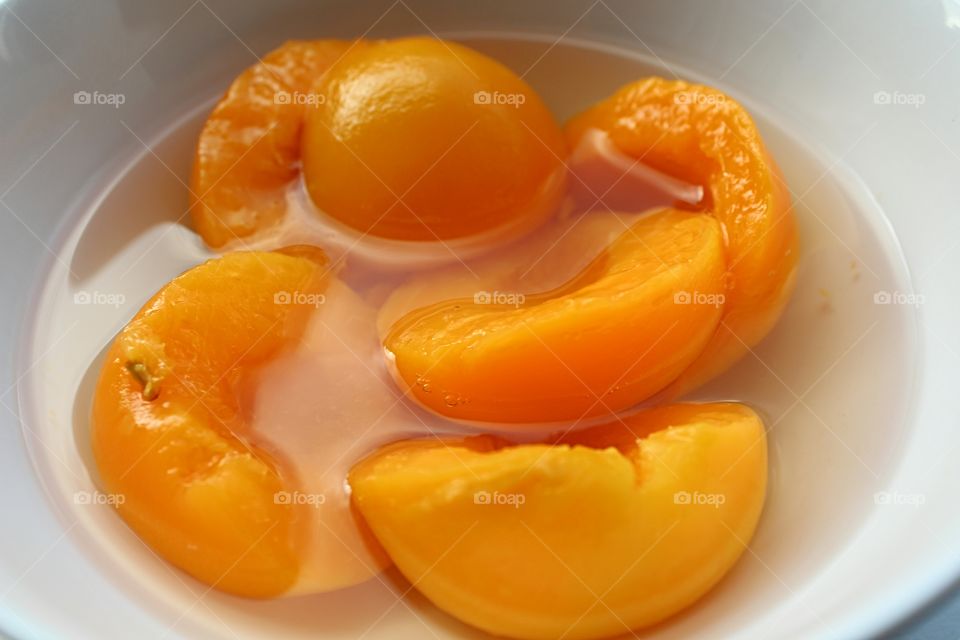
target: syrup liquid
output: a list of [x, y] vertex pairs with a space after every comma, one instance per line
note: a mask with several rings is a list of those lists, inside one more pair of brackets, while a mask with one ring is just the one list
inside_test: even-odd
[[[777, 328], [739, 364], [688, 399], [749, 402], [768, 419], [772, 470], [767, 505], [750, 552], [712, 594], [657, 634], [665, 637], [726, 636], [750, 627], [760, 611], [769, 616], [812, 583], [866, 523], [877, 491], [896, 468], [912, 396], [916, 309], [872, 304], [876, 291], [909, 291], [909, 280], [894, 235], [875, 199], [844, 163], [811, 145], [807, 134], [760, 103], [747, 103], [794, 193], [801, 238], [801, 257], [795, 294]], [[186, 189], [196, 138], [213, 102], [199, 104], [156, 136], [142, 134], [151, 146], [81, 197], [33, 309], [21, 391], [22, 418], [30, 427], [25, 439], [55, 508], [87, 554], [147, 612], [191, 637], [379, 638], [423, 637], [425, 624], [442, 637], [480, 637], [440, 613], [389, 573], [347, 590], [302, 598], [252, 602], [217, 593], [178, 575], [134, 537], [109, 506], [77, 506], [74, 494], [95, 489], [97, 474], [89, 452], [89, 409], [103, 349], [153, 292], [181, 272], [212, 256], [178, 219], [187, 209]], [[380, 276], [364, 275], [356, 259], [343, 270], [299, 348], [266, 368], [255, 382], [253, 435], [281, 451], [297, 482], [330, 497], [317, 510], [334, 523], [345, 496], [344, 470], [378, 444], [401, 437], [489, 430], [439, 419], [408, 403], [390, 377], [378, 340], [384, 324], [420, 298], [415, 290], [388, 303], [391, 292], [411, 276], [472, 275], [441, 245], [432, 264], [372, 267]], [[630, 51], [573, 41], [484, 35], [462, 40], [523, 74], [561, 121], [641, 76], [670, 72]], [[572, 230], [556, 249], [524, 273], [545, 252], [532, 248], [516, 281], [538, 288], [573, 272], [620, 230], [612, 223], [607, 236]], [[514, 241], [492, 252], [460, 255], [476, 274], [503, 264], [519, 244]], [[125, 297], [121, 304], [77, 306], [72, 300], [78, 292], [107, 292]], [[550, 244], [549, 225], [523, 242]], [[612, 192], [604, 200], [620, 211], [623, 204]], [[576, 214], [573, 205], [555, 219]], [[642, 209], [674, 199], [645, 202]], [[611, 215], [600, 206], [596, 219]]]

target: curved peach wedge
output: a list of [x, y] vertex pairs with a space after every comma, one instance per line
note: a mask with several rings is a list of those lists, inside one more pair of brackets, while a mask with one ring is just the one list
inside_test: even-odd
[[209, 246], [218, 247], [278, 223], [286, 211], [285, 189], [298, 176], [304, 111], [312, 99], [311, 87], [332, 64], [352, 48], [365, 46], [359, 42], [321, 40], [287, 42], [238, 76], [206, 121], [198, 140], [190, 186], [191, 194], [190, 210], [195, 228]]
[[410, 312], [393, 325], [384, 342], [398, 374], [421, 403], [440, 414], [466, 420], [525, 423], [573, 420], [626, 409], [664, 387], [691, 364], [715, 332], [721, 313], [718, 304], [677, 304], [676, 291], [718, 295], [722, 292], [725, 267], [720, 226], [712, 217], [668, 209], [639, 219], [573, 279], [556, 290], [529, 296], [514, 305], [467, 298], [450, 300]]
[[[284, 303], [291, 293], [320, 294], [329, 280], [324, 253], [308, 247], [293, 247], [286, 253], [254, 252], [232, 253], [193, 268], [166, 285], [139, 312], [115, 340], [107, 354], [95, 392], [92, 419], [92, 448], [104, 491], [124, 496], [117, 509], [129, 526], [162, 557], [212, 587], [244, 596], [267, 597], [298, 590], [322, 590], [354, 584], [371, 576], [371, 569], [357, 558], [339, 551], [342, 561], [325, 566], [323, 575], [301, 581], [310, 507], [281, 500], [277, 496], [295, 489], [297, 481], [250, 435], [248, 409], [243, 391], [246, 377], [293, 342], [305, 330], [306, 306]], [[354, 528], [338, 534], [344, 538], [361, 534]]]
[[724, 371], [769, 332], [778, 319], [792, 291], [796, 272], [798, 235], [789, 195], [778, 168], [766, 149], [754, 121], [740, 104], [716, 89], [706, 86], [652, 77], [628, 85], [571, 120], [564, 129], [571, 149], [591, 130], [604, 131], [619, 151], [663, 172], [706, 188], [706, 209], [724, 225], [729, 279], [721, 324], [701, 355], [665, 392], [665, 397], [676, 397]]
[[767, 474], [765, 430], [758, 416], [746, 406], [733, 404], [667, 405], [565, 438], [552, 445], [512, 445], [490, 436], [444, 441], [405, 441], [388, 446], [356, 465], [349, 476], [356, 505], [401, 572], [437, 606], [465, 622], [498, 635], [527, 639], [591, 639], [611, 636], [661, 621], [695, 602], [729, 571], [753, 535], [764, 503]]

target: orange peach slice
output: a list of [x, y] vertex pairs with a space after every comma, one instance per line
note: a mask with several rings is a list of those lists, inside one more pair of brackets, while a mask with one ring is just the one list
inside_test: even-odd
[[313, 97], [311, 87], [332, 64], [352, 48], [365, 46], [359, 42], [322, 40], [287, 42], [238, 76], [206, 121], [198, 141], [191, 181], [191, 214], [195, 228], [208, 245], [217, 247], [277, 224], [284, 216], [286, 209], [285, 193], [287, 186], [298, 176], [304, 112]]
[[634, 415], [620, 423], [593, 428], [550, 445], [513, 445], [489, 436], [447, 441], [407, 441], [388, 446], [356, 465], [349, 475], [355, 503], [401, 572], [437, 606], [463, 621], [497, 635], [527, 639], [570, 638], [575, 640], [607, 637], [659, 622], [695, 602], [729, 571], [754, 533], [764, 502], [767, 474], [765, 431], [757, 414], [740, 404], [672, 405]]
[[[360, 542], [371, 547], [368, 561], [339, 547], [326, 556], [339, 559], [311, 573], [311, 583], [301, 582], [311, 505], [292, 504], [281, 497], [299, 485], [277, 460], [250, 438], [243, 380], [297, 338], [305, 328], [307, 307], [284, 303], [293, 295], [320, 294], [328, 281], [325, 256], [318, 250], [300, 246], [285, 253], [251, 252], [229, 254], [191, 269], [161, 289], [118, 336], [108, 352], [95, 393], [92, 420], [92, 447], [104, 490], [125, 496], [117, 508], [127, 524], [162, 557], [212, 587], [244, 596], [267, 597], [289, 592], [326, 590], [361, 582], [387, 562], [373, 540]], [[351, 525], [337, 535], [347, 541], [364, 535], [363, 530]]]
[[723, 224], [729, 279], [721, 324], [698, 358], [665, 392], [665, 396], [678, 396], [724, 371], [769, 332], [779, 317], [793, 289], [797, 259], [797, 230], [788, 192], [776, 164], [767, 151], [754, 121], [742, 106], [718, 90], [706, 86], [652, 77], [628, 85], [571, 120], [565, 128], [569, 145], [573, 148], [592, 130], [604, 131], [619, 151], [665, 173], [706, 187], [706, 209]]
[[558, 289], [512, 301], [454, 299], [413, 311], [397, 321], [384, 340], [399, 377], [422, 404], [441, 414], [459, 419], [523, 423], [572, 420], [623, 410], [663, 388], [691, 364], [715, 332], [721, 311], [719, 304], [677, 304], [677, 291], [697, 292], [708, 297], [721, 295], [725, 267], [720, 226], [712, 217], [671, 210], [641, 218], [576, 276]]

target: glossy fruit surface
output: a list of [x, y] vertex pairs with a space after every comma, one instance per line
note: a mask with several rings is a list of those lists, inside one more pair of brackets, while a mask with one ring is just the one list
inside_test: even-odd
[[299, 174], [304, 109], [316, 97], [310, 89], [329, 67], [349, 50], [364, 46], [361, 42], [321, 40], [287, 42], [238, 76], [208, 118], [198, 139], [191, 182], [191, 213], [194, 227], [208, 245], [218, 247], [275, 225], [283, 218], [286, 210], [286, 190]]
[[647, 216], [627, 229], [605, 251], [563, 287], [516, 301], [470, 298], [453, 299], [410, 312], [394, 324], [384, 342], [401, 380], [421, 403], [438, 413], [458, 419], [521, 423], [573, 420], [624, 410], [663, 388], [693, 362], [716, 330], [722, 307], [717, 304], [690, 304], [677, 292], [697, 292], [703, 296], [718, 296], [723, 292], [725, 266], [721, 228], [714, 218], [671, 209]]
[[[253, 252], [231, 253], [191, 269], [162, 288], [120, 333], [108, 352], [95, 393], [92, 420], [92, 448], [104, 490], [124, 497], [117, 507], [124, 520], [159, 555], [210, 586], [236, 594], [257, 597], [278, 596], [293, 588], [316, 592], [359, 582], [371, 576], [371, 569], [359, 559], [340, 552], [341, 561], [327, 565], [309, 584], [298, 584], [309, 544], [310, 508], [281, 498], [296, 490], [297, 482], [248, 429], [250, 402], [244, 392], [247, 378], [282, 350], [295, 343], [304, 328], [310, 307], [296, 304], [293, 296], [320, 295], [329, 280], [325, 255], [309, 247], [295, 247], [286, 252]], [[344, 539], [363, 534], [351, 527], [338, 533]]]
[[630, 84], [571, 120], [564, 129], [571, 148], [592, 128], [606, 133], [621, 152], [650, 166], [692, 184], [704, 185], [706, 192], [705, 210], [722, 223], [726, 245], [726, 258], [729, 275], [721, 325], [697, 360], [673, 383], [667, 395], [678, 396], [722, 372], [743, 355], [772, 329], [793, 291], [798, 253], [798, 236], [790, 196], [777, 166], [767, 151], [754, 120], [740, 104], [715, 88], [654, 77]]
[[324, 100], [307, 110], [303, 144], [303, 169], [308, 191], [318, 208], [360, 232], [393, 239], [435, 241], [457, 238], [508, 227], [529, 227], [539, 222], [555, 208], [562, 194], [564, 145], [562, 133], [540, 98], [521, 78], [496, 61], [462, 45], [432, 38], [412, 38], [372, 43], [349, 53], [334, 66], [314, 89]]
[[613, 636], [663, 620], [699, 599], [731, 568], [753, 535], [765, 498], [767, 467], [765, 431], [759, 417], [747, 407], [734, 404], [669, 405], [562, 438], [554, 445], [512, 445], [490, 435], [457, 440], [405, 441], [388, 446], [355, 466], [350, 475], [356, 504], [402, 573], [437, 606], [466, 622], [499, 636], [536, 639], [558, 638], [589, 639]]

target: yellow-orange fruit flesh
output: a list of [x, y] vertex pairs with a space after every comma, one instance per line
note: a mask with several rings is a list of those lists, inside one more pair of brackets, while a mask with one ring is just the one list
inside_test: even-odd
[[540, 98], [521, 78], [495, 60], [459, 44], [430, 38], [411, 38], [374, 43], [352, 51], [330, 69], [314, 89], [324, 100], [307, 109], [303, 143], [303, 169], [308, 193], [322, 211], [360, 232], [400, 240], [448, 240], [508, 228], [519, 231], [537, 225], [554, 209], [562, 196], [564, 144], [562, 132]]
[[463, 621], [497, 635], [528, 639], [570, 638], [584, 640], [613, 636], [661, 621], [693, 603], [721, 579], [741, 555], [755, 530], [765, 497], [767, 470], [765, 431], [758, 415], [740, 404], [668, 405], [566, 438], [553, 445], [512, 445], [488, 436], [456, 440], [405, 441], [388, 446], [357, 465], [349, 475], [357, 506], [401, 572], [436, 605]]
[[[350, 556], [310, 573], [310, 585], [299, 582], [307, 553], [311, 505], [290, 504], [277, 496], [297, 490], [297, 479], [250, 435], [245, 379], [284, 349], [295, 343], [305, 327], [309, 306], [284, 303], [292, 292], [313, 296], [325, 290], [328, 280], [326, 258], [317, 250], [300, 246], [285, 253], [255, 252], [231, 253], [191, 269], [161, 289], [122, 331], [108, 351], [95, 392], [92, 419], [92, 447], [103, 490], [124, 497], [118, 501], [119, 513], [136, 534], [162, 557], [208, 585], [227, 592], [254, 597], [278, 596], [293, 589], [321, 591], [349, 585], [369, 578], [379, 567], [369, 567]], [[353, 528], [338, 533], [343, 538], [364, 533]]]
[[362, 42], [321, 40], [287, 42], [239, 75], [208, 117], [198, 140], [190, 184], [190, 210], [194, 227], [208, 245], [219, 247], [278, 224], [286, 213], [286, 190], [299, 174], [304, 109], [314, 97], [310, 89], [329, 67], [349, 50], [365, 46]]
[[740, 104], [712, 87], [652, 77], [628, 85], [571, 120], [564, 129], [571, 149], [591, 128], [606, 132], [618, 150], [652, 167], [691, 183], [706, 186], [706, 210], [722, 223], [726, 242], [728, 283], [721, 325], [695, 362], [671, 385], [664, 395], [677, 397], [724, 371], [772, 329], [793, 291], [798, 253], [797, 227], [788, 193], [779, 170], [766, 148], [754, 121]]
[[606, 414], [633, 406], [669, 384], [695, 359], [716, 330], [722, 308], [716, 304], [683, 304], [677, 292], [698, 292], [703, 296], [718, 296], [723, 291], [724, 259], [720, 226], [712, 217], [669, 210], [649, 215], [634, 224], [584, 270], [560, 289], [526, 297], [519, 305], [463, 299], [450, 300], [408, 313], [395, 324], [384, 341], [397, 373], [418, 401], [440, 414], [460, 419], [520, 423], [553, 422]]

